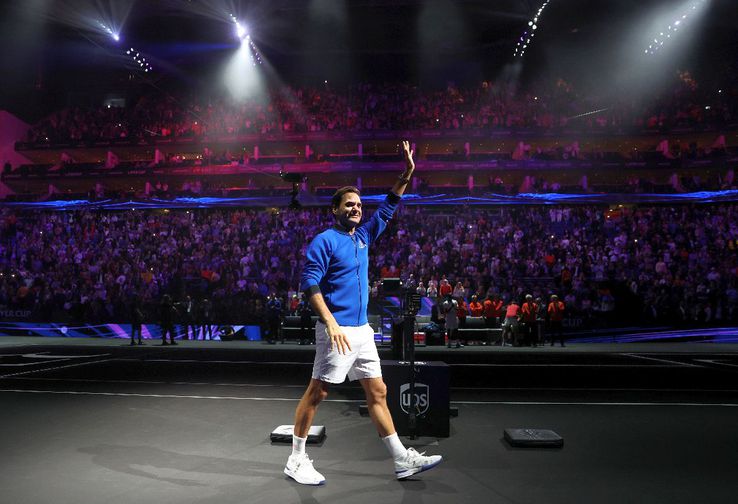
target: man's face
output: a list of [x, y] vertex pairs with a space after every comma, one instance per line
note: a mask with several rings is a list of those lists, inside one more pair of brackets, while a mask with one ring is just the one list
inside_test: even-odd
[[362, 204], [359, 195], [352, 192], [344, 194], [338, 207], [332, 209], [333, 213], [336, 218], [339, 225], [344, 228], [350, 230], [358, 226], [362, 217]]

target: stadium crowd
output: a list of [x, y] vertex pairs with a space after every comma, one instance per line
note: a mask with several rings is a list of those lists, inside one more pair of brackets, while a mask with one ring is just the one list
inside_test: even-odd
[[359, 84], [344, 90], [336, 90], [329, 87], [270, 89], [269, 96], [238, 102], [226, 96], [200, 97], [145, 95], [123, 108], [109, 107], [91, 108], [73, 107], [55, 112], [32, 127], [25, 140], [32, 143], [53, 143], [124, 138], [227, 136], [243, 134], [269, 134], [324, 131], [416, 130], [429, 129], [456, 130], [463, 129], [550, 128], [570, 126], [577, 128], [609, 131], [656, 130], [707, 125], [721, 126], [735, 121], [738, 116], [733, 88], [713, 90], [698, 86], [689, 74], [682, 74], [675, 81], [673, 88], [659, 97], [647, 100], [621, 99], [616, 102], [579, 92], [569, 83], [562, 80], [532, 87], [537, 91], [523, 91], [488, 81], [472, 87], [449, 86], [440, 90], [423, 90], [407, 84]]
[[[370, 271], [373, 297], [379, 296], [378, 283], [382, 277], [401, 277], [431, 298], [448, 289], [461, 300], [498, 295], [505, 301], [522, 301], [527, 293], [545, 299], [554, 292], [565, 302], [568, 313], [632, 323], [718, 323], [738, 321], [738, 207], [733, 204], [613, 208], [603, 206], [455, 208], [402, 207], [373, 253]], [[60, 212], [20, 211], [0, 209], [0, 306], [13, 313], [26, 312], [31, 320], [119, 322], [129, 319], [131, 302], [157, 307], [165, 293], [181, 304], [189, 296], [213, 309], [207, 316], [218, 323], [245, 323], [263, 320], [269, 294], [281, 297], [286, 311], [294, 311], [304, 249], [311, 238], [333, 222], [328, 209], [273, 210], [226, 209], [105, 212], [75, 211]]]

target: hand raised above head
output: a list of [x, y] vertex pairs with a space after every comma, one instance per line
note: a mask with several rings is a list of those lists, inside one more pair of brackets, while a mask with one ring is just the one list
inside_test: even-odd
[[415, 166], [413, 158], [414, 151], [410, 148], [410, 144], [408, 140], [403, 140], [402, 145], [403, 154], [407, 165], [407, 170], [410, 171], [414, 170]]

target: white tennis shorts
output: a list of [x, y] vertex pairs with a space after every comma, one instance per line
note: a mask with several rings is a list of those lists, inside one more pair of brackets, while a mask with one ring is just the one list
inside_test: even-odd
[[318, 380], [334, 384], [339, 384], [344, 382], [347, 376], [351, 381], [368, 378], [376, 378], [382, 376], [379, 357], [374, 339], [374, 332], [369, 324], [357, 327], [347, 326], [339, 326], [347, 337], [352, 349], [345, 354], [339, 353], [335, 345], [331, 351], [330, 346], [330, 339], [327, 334], [326, 327], [322, 322], [318, 321], [315, 326], [316, 334], [316, 351], [312, 374], [312, 378]]

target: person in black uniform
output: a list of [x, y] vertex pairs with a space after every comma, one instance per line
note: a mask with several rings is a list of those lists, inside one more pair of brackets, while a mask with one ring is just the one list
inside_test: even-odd
[[200, 320], [202, 328], [203, 340], [208, 339], [212, 339], [213, 332], [212, 325], [212, 304], [208, 298], [204, 298], [200, 306], [199, 315]]
[[198, 308], [196, 301], [192, 297], [188, 295], [183, 303], [183, 307], [185, 318], [185, 331], [184, 338], [189, 339], [190, 331], [192, 335], [191, 340], [198, 340], [197, 312]]
[[315, 344], [315, 333], [312, 329], [312, 318], [313, 312], [311, 307], [305, 296], [304, 292], [298, 307], [297, 312], [300, 317], [300, 324], [301, 328], [300, 337], [300, 345]]
[[[166, 293], [162, 298], [160, 306], [160, 324], [162, 340], [162, 345], [177, 345], [174, 339], [174, 320], [176, 316], [176, 309], [170, 296]], [[169, 343], [167, 343], [167, 333], [169, 336]]]
[[536, 341], [537, 333], [535, 332], [536, 320], [538, 313], [538, 305], [533, 301], [533, 297], [530, 293], [525, 296], [525, 301], [521, 308], [521, 327], [523, 335], [523, 345], [536, 347]]
[[143, 345], [142, 338], [142, 331], [143, 313], [138, 295], [134, 295], [132, 299], [130, 309], [131, 331], [131, 338], [130, 345], [135, 345], [135, 337], [138, 336], [138, 345]]
[[275, 344], [279, 333], [279, 328], [281, 323], [282, 309], [282, 303], [278, 296], [274, 293], [273, 293], [267, 297], [267, 307], [268, 329], [269, 334], [268, 339], [268, 344]]
[[538, 345], [545, 345], [545, 326], [547, 307], [543, 301], [541, 297], [537, 297], [535, 302], [538, 307], [536, 318], [536, 335], [535, 340]]

